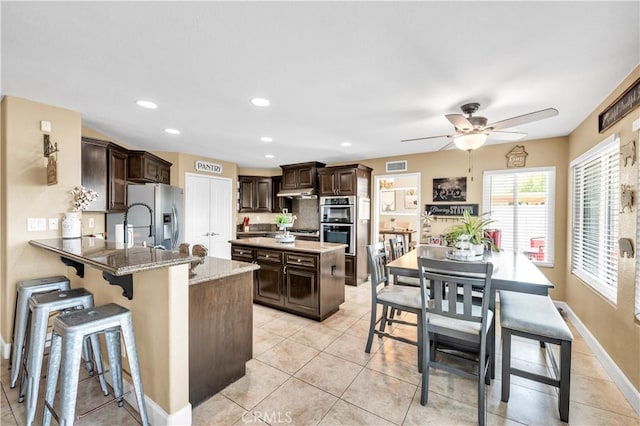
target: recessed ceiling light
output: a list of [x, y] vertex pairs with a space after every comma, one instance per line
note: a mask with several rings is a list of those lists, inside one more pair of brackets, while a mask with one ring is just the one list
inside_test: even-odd
[[135, 102], [137, 103], [136, 104], [141, 107], [151, 109], [157, 109], [158, 105], [150, 101], [143, 100], [139, 100]]
[[271, 142], [274, 140], [270, 137], [264, 136], [263, 138], [262, 136], [260, 140], [263, 142]]
[[343, 142], [340, 145], [344, 147], [347, 147], [352, 145], [352, 143], [347, 141]]
[[261, 107], [265, 107], [270, 105], [270, 101], [264, 98], [253, 98], [252, 97], [251, 102], [253, 105]]
[[179, 130], [170, 128], [168, 128], [164, 129], [165, 132], [170, 134], [177, 135], [181, 133]]
[[274, 155], [272, 154], [267, 154], [266, 153], [265, 158], [269, 158], [270, 159], [274, 158]]

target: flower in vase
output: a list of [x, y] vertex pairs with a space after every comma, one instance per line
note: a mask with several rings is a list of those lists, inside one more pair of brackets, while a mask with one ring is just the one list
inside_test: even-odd
[[73, 199], [71, 203], [73, 212], [80, 212], [86, 210], [91, 202], [98, 198], [98, 193], [91, 189], [87, 189], [82, 186], [77, 186], [72, 190], [70, 191], [73, 197]]

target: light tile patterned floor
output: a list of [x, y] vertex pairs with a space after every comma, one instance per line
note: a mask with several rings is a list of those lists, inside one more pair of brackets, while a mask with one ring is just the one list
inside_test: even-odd
[[[339, 312], [321, 323], [305, 319], [258, 305], [254, 305], [254, 359], [249, 362], [245, 376], [193, 410], [193, 425], [291, 424], [298, 425], [450, 425], [476, 424], [477, 390], [474, 382], [433, 369], [430, 380], [429, 403], [425, 408], [419, 404], [420, 376], [416, 370], [417, 352], [413, 346], [392, 340], [375, 338], [371, 354], [364, 353], [368, 329], [370, 294], [369, 283], [355, 287], [346, 286], [346, 301]], [[570, 418], [572, 425], [640, 425], [640, 419], [629, 405], [577, 331], [570, 325], [575, 338], [573, 346]], [[500, 357], [498, 352], [496, 378], [487, 389], [487, 423], [493, 425], [545, 425], [560, 424], [557, 408], [557, 389], [516, 377], [512, 378], [510, 403], [500, 402]], [[546, 373], [548, 369], [544, 353], [536, 343], [515, 337], [512, 350], [513, 364], [524, 369]], [[0, 425], [23, 424], [23, 405], [17, 403], [17, 391], [7, 387], [8, 374], [5, 367], [0, 376], [2, 387]], [[78, 424], [137, 424], [137, 420], [126, 411], [111, 406], [83, 420]], [[392, 333], [410, 336], [415, 332], [414, 327], [396, 326]]]

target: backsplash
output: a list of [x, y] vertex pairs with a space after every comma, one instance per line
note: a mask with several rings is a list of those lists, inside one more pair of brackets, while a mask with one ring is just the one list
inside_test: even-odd
[[[311, 229], [319, 229], [319, 208], [318, 199], [294, 199], [292, 205], [292, 212], [297, 218], [294, 224], [294, 228]], [[236, 224], [240, 227], [243, 223], [243, 217], [249, 217], [250, 231], [259, 231], [275, 229], [276, 217], [279, 213], [246, 213], [238, 212], [236, 215]]]

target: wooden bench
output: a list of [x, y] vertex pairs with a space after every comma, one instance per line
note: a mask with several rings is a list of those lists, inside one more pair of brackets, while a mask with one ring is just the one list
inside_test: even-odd
[[[510, 393], [510, 375], [514, 375], [560, 388], [558, 404], [560, 419], [565, 422], [569, 421], [570, 376], [571, 366], [571, 346], [573, 337], [568, 327], [548, 296], [536, 295], [505, 291], [500, 291], [500, 311], [502, 334], [502, 401], [508, 402]], [[511, 367], [511, 335], [519, 336], [539, 341], [545, 347], [553, 368], [555, 377], [549, 377]], [[560, 346], [560, 369], [549, 344], [555, 344]]]

